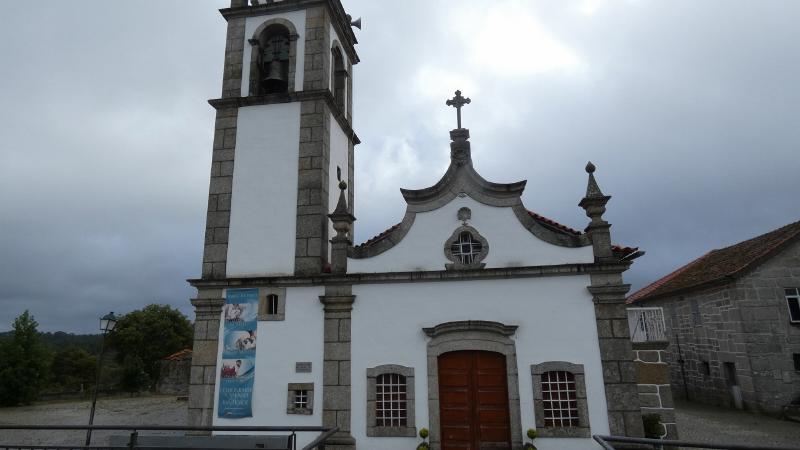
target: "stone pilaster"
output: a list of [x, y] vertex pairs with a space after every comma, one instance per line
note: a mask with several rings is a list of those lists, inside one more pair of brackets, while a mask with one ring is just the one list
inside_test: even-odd
[[[591, 286], [587, 287], [593, 297], [603, 372], [610, 431], [611, 435], [637, 437], [643, 437], [643, 427], [639, 403], [636, 374], [631, 346], [625, 301], [630, 285], [624, 284], [621, 269], [597, 272], [591, 275]], [[594, 177], [595, 167], [590, 161], [585, 168], [589, 176], [586, 195], [580, 202], [580, 206], [586, 210], [586, 215], [592, 220], [586, 229], [593, 246], [595, 263], [619, 263], [618, 259], [613, 255], [610, 233], [610, 224], [601, 218], [611, 197], [602, 193]]]
[[[330, 156], [330, 124], [331, 111], [324, 99], [302, 101], [301, 105], [296, 235], [295, 273], [299, 275], [311, 275], [321, 273], [328, 258], [328, 230], [327, 215], [329, 211], [328, 193]], [[306, 9], [304, 77], [303, 89], [307, 91], [328, 89], [330, 81], [330, 42], [327, 30], [327, 10], [323, 5]]]
[[328, 228], [329, 196], [328, 192], [330, 156], [330, 114], [328, 106], [323, 99], [304, 101], [301, 104], [300, 133], [298, 176], [295, 271], [296, 275], [311, 275], [321, 273], [328, 258]]
[[230, 217], [233, 175], [237, 125], [238, 108], [223, 108], [217, 110], [210, 179], [202, 273], [202, 279], [224, 279], [226, 275], [226, 266]]
[[190, 377], [188, 416], [188, 426], [212, 426], [214, 392], [217, 372], [218, 340], [221, 315], [224, 300], [221, 289], [201, 290], [198, 291], [198, 298], [191, 301], [195, 308], [194, 341]]
[[330, 88], [331, 45], [327, 27], [330, 22], [326, 6], [318, 6], [306, 9], [304, 67], [304, 75], [303, 90], [321, 90]]
[[593, 296], [599, 341], [599, 346], [602, 364], [610, 431], [611, 435], [637, 437], [643, 436], [643, 428], [638, 396], [637, 381], [629, 333], [625, 300], [625, 294], [631, 286], [622, 283], [621, 273], [616, 274], [599, 274], [591, 276], [592, 285], [588, 287]]
[[642, 415], [651, 414], [658, 414], [664, 429], [664, 439], [677, 440], [678, 436], [674, 407], [669, 376], [669, 368], [666, 351], [669, 341], [632, 343], [637, 377], [639, 397]]
[[355, 450], [355, 440], [351, 434], [351, 313], [355, 298], [352, 294], [352, 288], [349, 284], [338, 286], [326, 286], [324, 296], [319, 297], [324, 306], [324, 344], [323, 389], [323, 427], [338, 427], [340, 431], [327, 441], [326, 449], [343, 450]]
[[[235, 145], [237, 128], [238, 107], [217, 109], [216, 116], [210, 179], [202, 275], [203, 279], [223, 279], [226, 275], [226, 266]], [[242, 61], [244, 48], [245, 18], [232, 18], [228, 21], [222, 93], [223, 98], [241, 96], [242, 70]], [[232, 0], [231, 7], [246, 6], [246, 0], [242, 6], [240, 0]]]

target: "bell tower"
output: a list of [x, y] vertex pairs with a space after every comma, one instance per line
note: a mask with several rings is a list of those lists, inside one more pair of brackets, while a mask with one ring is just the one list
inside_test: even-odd
[[[335, 233], [327, 216], [335, 206], [339, 195], [336, 171], [353, 187], [353, 151], [359, 141], [352, 128], [352, 68], [359, 60], [355, 50], [356, 39], [340, 0], [231, 0], [231, 7], [219, 11], [228, 22], [222, 97], [208, 101], [216, 110], [216, 116], [202, 275], [207, 280], [284, 275], [313, 275], [325, 272], [330, 260], [330, 240]], [[353, 202], [352, 187], [348, 192], [351, 215]]]

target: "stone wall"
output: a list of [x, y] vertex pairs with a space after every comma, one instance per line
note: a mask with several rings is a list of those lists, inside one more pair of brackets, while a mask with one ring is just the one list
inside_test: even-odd
[[794, 369], [793, 354], [800, 354], [800, 323], [791, 324], [784, 289], [800, 286], [800, 241], [784, 250], [751, 273], [737, 281], [735, 288], [735, 294], [740, 307], [744, 333], [745, 350], [749, 358], [750, 381], [755, 391], [755, 409], [774, 414], [779, 413], [784, 405], [800, 397], [800, 372]]
[[634, 360], [638, 384], [639, 399], [642, 415], [653, 414], [658, 414], [664, 427], [664, 439], [677, 439], [678, 435], [672, 394], [669, 376], [669, 368], [666, 350], [669, 344], [668, 342], [646, 342], [642, 343], [633, 343]]
[[779, 414], [782, 407], [800, 395], [800, 372], [793, 370], [793, 353], [800, 353], [800, 324], [791, 324], [783, 288], [800, 287], [800, 243], [795, 243], [743, 277], [729, 284], [647, 302], [638, 306], [660, 306], [664, 308], [664, 317], [670, 342], [667, 354], [670, 366], [670, 376], [676, 397], [721, 406], [736, 407], [726, 366], [733, 369], [742, 399], [741, 408], [773, 414]]

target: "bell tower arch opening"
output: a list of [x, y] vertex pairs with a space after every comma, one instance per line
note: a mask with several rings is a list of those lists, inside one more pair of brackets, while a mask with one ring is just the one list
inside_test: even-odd
[[249, 41], [251, 48], [249, 95], [263, 95], [295, 92], [294, 80], [296, 69], [296, 43], [298, 36], [295, 27], [290, 20], [279, 18], [273, 18], [260, 25]]

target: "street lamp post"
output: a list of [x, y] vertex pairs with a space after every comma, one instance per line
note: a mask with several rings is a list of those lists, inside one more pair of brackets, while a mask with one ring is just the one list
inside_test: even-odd
[[[89, 426], [91, 427], [93, 424], [100, 381], [101, 370], [102, 366], [102, 361], [105, 349], [105, 338], [108, 333], [114, 330], [117, 322], [117, 318], [112, 311], [110, 313], [100, 318], [100, 329], [103, 333], [103, 336], [101, 340], [101, 346], [100, 353], [98, 357], [96, 379], [90, 411]], [[91, 442], [92, 429], [90, 428], [87, 431], [85, 446], [89, 446]]]

